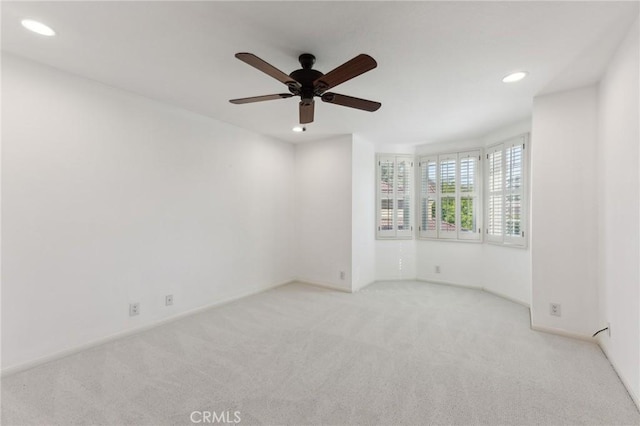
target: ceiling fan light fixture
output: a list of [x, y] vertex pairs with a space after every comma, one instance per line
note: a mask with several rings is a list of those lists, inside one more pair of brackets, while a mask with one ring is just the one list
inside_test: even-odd
[[519, 71], [507, 75], [501, 80], [505, 83], [510, 83], [519, 81], [525, 78], [528, 74], [526, 71]]
[[49, 37], [56, 35], [55, 31], [50, 27], [38, 21], [30, 19], [23, 19], [21, 22], [22, 26], [27, 29], [38, 34]]

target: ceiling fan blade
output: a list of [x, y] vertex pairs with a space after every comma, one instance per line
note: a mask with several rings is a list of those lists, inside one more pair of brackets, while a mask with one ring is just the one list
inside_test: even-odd
[[377, 102], [354, 97], [339, 94], [335, 93], [327, 92], [322, 95], [321, 99], [325, 102], [372, 112], [377, 110], [381, 107], [381, 103]]
[[312, 99], [310, 103], [306, 103], [300, 102], [299, 107], [299, 112], [300, 124], [306, 124], [310, 123], [314, 121], [314, 102]]
[[289, 76], [260, 58], [250, 53], [236, 53], [235, 57], [285, 84], [291, 87], [300, 88], [300, 84]]
[[377, 62], [370, 56], [365, 54], [361, 54], [339, 66], [333, 70], [315, 80], [314, 85], [318, 94], [324, 93], [327, 90], [345, 82], [353, 78], [377, 67]]
[[293, 95], [289, 93], [282, 93], [280, 94], [267, 95], [261, 96], [249, 97], [245, 98], [233, 99], [228, 102], [235, 104], [241, 104], [257, 102], [272, 100], [288, 98], [293, 97]]

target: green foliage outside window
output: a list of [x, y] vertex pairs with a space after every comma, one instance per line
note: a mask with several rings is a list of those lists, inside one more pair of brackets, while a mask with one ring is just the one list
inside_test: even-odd
[[461, 230], [474, 231], [475, 233], [474, 218], [474, 207], [473, 198], [461, 198]]
[[445, 223], [455, 226], [456, 209], [455, 204], [455, 198], [447, 197], [443, 197], [441, 201], [441, 221]]

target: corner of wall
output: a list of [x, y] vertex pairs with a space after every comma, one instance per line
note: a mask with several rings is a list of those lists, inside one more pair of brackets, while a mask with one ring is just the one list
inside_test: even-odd
[[352, 245], [352, 153], [353, 137], [349, 135], [341, 135], [320, 140], [302, 143], [295, 146], [295, 198], [294, 205], [295, 213], [296, 267], [295, 276], [301, 281], [340, 288], [351, 291], [353, 286]]
[[[540, 328], [560, 330], [579, 335], [590, 335], [596, 325], [597, 297], [596, 283], [597, 243], [596, 232], [584, 232], [597, 223], [596, 213], [597, 201], [591, 191], [597, 184], [594, 171], [596, 167], [596, 106], [597, 98], [595, 85], [542, 96], [534, 99], [532, 130], [534, 141], [531, 145], [531, 218], [532, 292], [532, 325]], [[561, 316], [550, 315], [550, 303], [561, 304]], [[569, 191], [558, 191], [559, 182]]]
[[[640, 110], [639, 96], [629, 96], [640, 93], [638, 77], [640, 73], [640, 18], [637, 18], [611, 60], [598, 88], [598, 159], [596, 196], [600, 201], [598, 205], [598, 320], [601, 326], [611, 324], [611, 334], [599, 338], [599, 344], [637, 404], [640, 393], [640, 181], [640, 126], [639, 122]], [[636, 171], [635, 176], [628, 171]], [[624, 232], [619, 231], [622, 224]]]
[[375, 280], [375, 237], [374, 233], [375, 225], [375, 151], [374, 144], [359, 135], [353, 135], [352, 152], [352, 235], [352, 290], [357, 291]]

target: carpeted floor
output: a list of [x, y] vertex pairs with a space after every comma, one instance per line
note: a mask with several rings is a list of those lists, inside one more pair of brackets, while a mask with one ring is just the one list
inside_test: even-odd
[[332, 425], [519, 424], [597, 424], [601, 425], [640, 424], [640, 414], [600, 349], [595, 344], [529, 330], [529, 309], [480, 291], [416, 282], [377, 283], [353, 295], [293, 283], [223, 306], [8, 377], [2, 380], [2, 425], [52, 424], [185, 425], [203, 418], [201, 412], [212, 412], [234, 421], [237, 410], [242, 424]]

